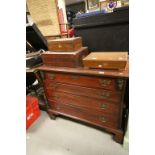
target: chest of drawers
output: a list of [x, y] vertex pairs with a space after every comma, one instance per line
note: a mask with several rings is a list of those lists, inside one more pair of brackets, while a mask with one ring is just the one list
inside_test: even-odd
[[123, 137], [122, 122], [122, 118], [124, 98], [125, 89], [126, 85], [126, 81], [128, 78], [128, 70], [121, 71], [97, 70], [92, 70], [80, 68], [72, 68], [52, 67], [42, 66], [38, 68], [41, 74], [41, 77], [49, 107], [48, 110], [48, 114], [52, 117], [50, 118], [55, 118], [55, 116], [61, 115], [98, 127], [114, 134], [114, 138], [117, 142], [122, 143]]

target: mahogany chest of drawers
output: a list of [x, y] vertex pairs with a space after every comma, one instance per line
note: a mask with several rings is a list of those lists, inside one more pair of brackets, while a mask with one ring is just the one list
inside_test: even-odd
[[114, 134], [114, 138], [117, 142], [122, 143], [123, 139], [122, 120], [123, 107], [124, 99], [124, 94], [126, 85], [126, 81], [128, 78], [128, 70], [120, 71], [114, 70], [116, 71], [106, 70], [92, 70], [80, 68], [53, 67], [42, 66], [38, 68], [41, 74], [41, 77], [43, 84], [46, 96], [49, 104], [48, 113], [51, 117], [51, 118], [55, 118], [55, 116], [62, 115], [100, 128]]

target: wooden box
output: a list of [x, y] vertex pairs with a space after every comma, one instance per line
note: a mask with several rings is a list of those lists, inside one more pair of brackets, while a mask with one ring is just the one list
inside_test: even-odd
[[84, 67], [92, 68], [96, 68], [111, 69], [125, 69], [128, 59], [128, 52], [94, 52], [90, 53], [87, 57], [86, 56], [83, 60]]
[[49, 51], [62, 52], [70, 52], [75, 51], [81, 48], [82, 46], [82, 38], [80, 37], [75, 37], [71, 38], [62, 38], [53, 40], [49, 40], [48, 43], [48, 49]]
[[82, 59], [86, 56], [88, 55], [88, 48], [86, 47], [81, 47], [80, 49], [74, 52], [51, 52], [49, 51], [42, 54], [43, 65], [44, 64], [49, 66], [66, 67], [78, 67], [83, 66]]

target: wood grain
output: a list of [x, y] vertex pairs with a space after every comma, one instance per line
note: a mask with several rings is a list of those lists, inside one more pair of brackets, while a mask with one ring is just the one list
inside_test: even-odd
[[112, 79], [100, 77], [94, 77], [82, 75], [62, 74], [64, 73], [45, 73], [45, 80], [49, 81], [53, 80], [51, 81], [62, 83], [71, 84], [81, 86], [92, 88], [102, 88], [106, 90], [121, 91], [121, 88], [122, 90], [124, 84], [124, 80], [122, 79], [123, 80], [117, 79]]
[[82, 46], [82, 39], [81, 37], [78, 37], [74, 38], [67, 38], [63, 39], [65, 38], [53, 40], [48, 40], [48, 49], [49, 51], [62, 52], [72, 52], [77, 50], [81, 48]]
[[88, 48], [86, 47], [82, 47], [78, 50], [73, 52], [53, 52], [47, 51], [41, 55], [44, 65], [50, 66], [65, 67], [82, 67], [83, 65], [82, 58], [83, 58], [88, 55]]
[[106, 101], [110, 101], [116, 103], [120, 102], [121, 98], [121, 92], [115, 92], [101, 89], [97, 89], [85, 87], [78, 86], [66, 84], [56, 83], [50, 83], [49, 81], [45, 81], [45, 87], [50, 90], [52, 91], [50, 92], [55, 92], [55, 91], [68, 93], [77, 95], [82, 96], [98, 99], [100, 99]]
[[81, 96], [71, 94], [62, 92], [53, 92], [52, 94], [51, 90], [47, 89], [48, 99], [50, 99], [50, 100], [64, 104], [69, 104], [73, 105], [77, 107], [80, 107], [84, 109], [88, 109], [94, 113], [102, 113], [116, 115], [120, 112], [120, 105], [119, 103], [115, 103], [108, 101], [106, 101], [98, 99], [92, 98]]
[[62, 104], [51, 101], [50, 100], [52, 107], [52, 111], [60, 114], [67, 114], [71, 116], [69, 117], [77, 117], [82, 120], [87, 120], [92, 122], [90, 123], [93, 123], [98, 124], [102, 126], [106, 126], [116, 128], [118, 127], [118, 118], [114, 117], [111, 115], [101, 114], [101, 115], [94, 113], [93, 114], [87, 110], [85, 109], [80, 108], [70, 104]]
[[62, 73], [69, 73], [73, 75], [74, 74], [86, 75], [95, 76], [104, 77], [108, 77], [113, 78], [111, 77], [118, 78], [123, 78], [128, 79], [129, 76], [128, 63], [126, 67], [124, 70], [113, 70], [97, 69], [91, 69], [81, 68], [83, 67], [79, 68], [75, 68], [63, 67], [55, 67], [43, 65], [37, 68], [37, 69], [41, 71], [45, 71], [55, 73], [53, 72]]

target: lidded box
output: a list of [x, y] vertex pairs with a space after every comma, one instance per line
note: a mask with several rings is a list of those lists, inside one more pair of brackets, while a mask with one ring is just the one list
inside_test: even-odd
[[84, 68], [85, 67], [91, 68], [95, 68], [112, 69], [125, 69], [128, 59], [128, 52], [112, 52], [108, 51], [110, 52], [93, 52], [91, 53], [83, 59]]
[[41, 57], [42, 57], [43, 63], [45, 65], [51, 66], [64, 67], [73, 67], [73, 68], [77, 67], [81, 67], [83, 66], [83, 62], [82, 61], [84, 57], [88, 55], [88, 48], [86, 47], [82, 47], [78, 50], [73, 52], [52, 52], [48, 51], [44, 53], [43, 53]]
[[62, 52], [70, 52], [75, 51], [81, 48], [82, 46], [82, 38], [80, 37], [74, 37], [72, 38], [63, 38], [51, 40], [48, 41], [48, 49], [49, 51]]

